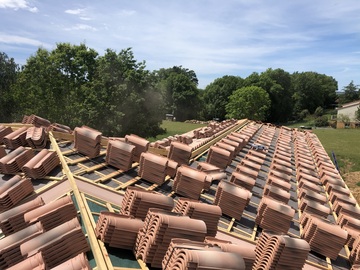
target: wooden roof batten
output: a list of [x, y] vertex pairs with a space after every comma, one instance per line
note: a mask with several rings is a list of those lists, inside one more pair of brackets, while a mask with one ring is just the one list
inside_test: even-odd
[[107, 253], [105, 249], [101, 245], [100, 241], [96, 237], [93, 227], [91, 224], [90, 214], [87, 209], [82, 196], [78, 188], [75, 180], [69, 168], [53, 135], [52, 132], [49, 132], [49, 136], [52, 146], [58, 154], [63, 169], [72, 189], [75, 199], [79, 207], [80, 214], [83, 220], [84, 224], [89, 240], [98, 269], [114, 269], [108, 256], [104, 256], [104, 252]]

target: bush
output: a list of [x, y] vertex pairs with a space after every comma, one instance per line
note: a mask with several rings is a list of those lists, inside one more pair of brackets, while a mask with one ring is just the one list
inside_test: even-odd
[[323, 115], [324, 111], [324, 109], [323, 108], [319, 106], [320, 107], [317, 107], [314, 113], [315, 116], [319, 117]]
[[321, 117], [317, 117], [315, 120], [315, 123], [314, 123], [316, 127], [322, 127], [329, 126], [328, 119], [326, 116], [319, 116]]
[[307, 109], [306, 109], [302, 110], [302, 111], [298, 113], [298, 120], [300, 121], [304, 119], [308, 116], [309, 116], [310, 113], [309, 112]]

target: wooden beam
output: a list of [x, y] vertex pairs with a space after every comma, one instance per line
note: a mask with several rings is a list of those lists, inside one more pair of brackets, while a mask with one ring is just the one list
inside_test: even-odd
[[97, 238], [93, 227], [91, 221], [90, 214], [87, 210], [87, 205], [84, 201], [78, 188], [76, 182], [58, 145], [52, 133], [53, 132], [49, 132], [49, 138], [51, 142], [53, 149], [55, 149], [57, 153], [66, 175], [71, 187], [77, 204], [79, 208], [81, 217], [83, 221], [84, 226], [88, 235], [89, 242], [98, 268], [101, 269], [113, 269], [111, 262], [109, 257], [104, 255], [103, 251]]

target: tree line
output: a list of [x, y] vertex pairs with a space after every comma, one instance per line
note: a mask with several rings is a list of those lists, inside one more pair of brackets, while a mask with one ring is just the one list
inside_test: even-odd
[[337, 99], [337, 81], [332, 77], [314, 72], [296, 72], [291, 74], [281, 69], [268, 69], [261, 73], [254, 72], [246, 78], [235, 76], [225, 76], [216, 79], [203, 89], [198, 89], [198, 80], [195, 72], [181, 66], [175, 66], [152, 71], [147, 70], [145, 61], [137, 61], [130, 47], [117, 52], [108, 48], [102, 57], [93, 48], [88, 48], [85, 44], [75, 45], [67, 43], [58, 43], [55, 49], [51, 50], [40, 48], [21, 67], [5, 53], [0, 53], [0, 122], [19, 122], [25, 114], [35, 114], [55, 122], [68, 125], [73, 128], [82, 125], [87, 125], [102, 131], [105, 136], [121, 136], [132, 133], [146, 137], [155, 136], [162, 132], [161, 123], [167, 113], [173, 114], [178, 121], [193, 119], [204, 120], [234, 118], [246, 118], [277, 123], [283, 123], [301, 117], [304, 109], [313, 114], [318, 107], [327, 108], [333, 107]]

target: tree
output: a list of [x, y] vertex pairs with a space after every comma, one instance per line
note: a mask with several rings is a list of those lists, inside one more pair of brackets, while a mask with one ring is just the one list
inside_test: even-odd
[[342, 89], [343, 91], [343, 95], [340, 96], [339, 100], [341, 104], [348, 103], [359, 99], [359, 91], [358, 86], [355, 85], [353, 81], [352, 80], [349, 84]]
[[6, 53], [1, 52], [0, 55], [0, 94], [1, 92], [0, 99], [0, 122], [10, 122], [13, 120], [12, 117], [13, 111], [16, 107], [14, 101], [11, 89], [16, 81], [19, 68], [12, 57], [10, 59]]
[[266, 90], [269, 95], [271, 101], [271, 105], [268, 119], [265, 120], [272, 122], [281, 123], [287, 122], [291, 118], [293, 106], [292, 102], [291, 75], [287, 72], [281, 69], [273, 69], [269, 68], [264, 72], [260, 74], [260, 80], [258, 86], [259, 86]]
[[229, 102], [226, 106], [227, 116], [229, 118], [235, 118], [239, 119], [246, 118], [253, 120], [257, 120], [264, 121], [268, 116], [268, 112], [271, 105], [271, 101], [269, 96], [267, 92], [263, 89], [259, 87], [255, 86], [247, 86], [249, 87], [244, 87], [237, 90], [229, 97]]
[[21, 72], [14, 88], [14, 95], [19, 104], [18, 118], [25, 114], [37, 114], [54, 122], [65, 123], [73, 127], [83, 123], [80, 112], [82, 111], [84, 97], [87, 96], [86, 89], [86, 85], [90, 83], [93, 75], [96, 69], [96, 63], [97, 53], [94, 49], [87, 48], [85, 44], [77, 45], [72, 45], [68, 43], [59, 43], [53, 51], [49, 51], [43, 48], [39, 48], [36, 53], [28, 59]]
[[153, 87], [154, 81], [150, 74], [146, 69], [145, 62], [137, 62], [132, 51], [129, 47], [117, 53], [111, 49], [107, 49], [105, 55], [99, 58], [96, 72], [93, 79], [91, 86], [88, 90], [90, 94], [85, 97], [85, 102], [84, 113], [89, 113], [87, 120], [92, 125], [98, 127], [106, 136], [122, 136], [133, 133], [143, 137], [155, 136], [161, 132], [160, 125], [163, 116], [163, 112], [161, 104], [163, 103], [160, 92]]
[[20, 74], [14, 89], [14, 94], [20, 106], [18, 118], [24, 114], [35, 114], [48, 119], [52, 122], [64, 123], [72, 127], [87, 125], [102, 131], [105, 136], [119, 136], [134, 133], [144, 137], [157, 135], [161, 132], [160, 125], [163, 116], [162, 105], [162, 95], [154, 88], [154, 79], [146, 69], [145, 62], [137, 62], [130, 48], [123, 50], [119, 53], [108, 49], [103, 57], [99, 57], [96, 51], [83, 45], [71, 45], [67, 43], [60, 43], [54, 50], [50, 51], [40, 48], [35, 55], [30, 57]]
[[356, 120], [360, 121], [360, 107], [359, 105], [355, 113], [355, 118]]
[[173, 68], [163, 69], [153, 72], [157, 82], [156, 87], [161, 91], [165, 104], [165, 109], [167, 113], [173, 113], [178, 121], [183, 121], [189, 119], [197, 118], [200, 105], [199, 91], [197, 87], [198, 80], [194, 71], [179, 66], [174, 66]]
[[206, 87], [203, 93], [204, 109], [202, 113], [203, 118], [208, 119], [219, 118], [220, 120], [224, 120], [226, 116], [226, 111], [225, 107], [228, 102], [229, 96], [237, 89], [241, 88], [243, 83], [243, 79], [237, 76], [224, 76], [215, 80]]
[[324, 108], [328, 108], [334, 106], [336, 97], [337, 81], [332, 77], [323, 74], [319, 74], [315, 72], [296, 72], [291, 75], [292, 79], [292, 84], [294, 108], [293, 115], [298, 115], [303, 109], [308, 109], [311, 114], [315, 112], [316, 108], [320, 106]]

